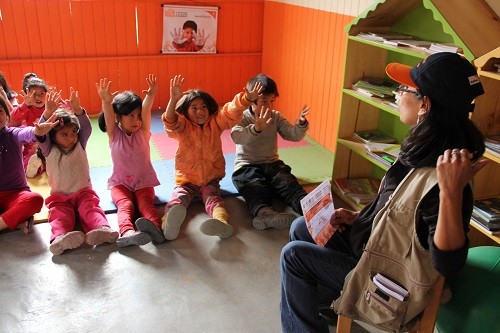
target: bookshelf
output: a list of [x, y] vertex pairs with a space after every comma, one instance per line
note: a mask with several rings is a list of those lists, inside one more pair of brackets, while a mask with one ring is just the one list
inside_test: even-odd
[[[388, 168], [367, 155], [363, 145], [353, 141], [352, 137], [355, 131], [379, 130], [397, 139], [400, 144], [410, 129], [399, 121], [399, 111], [376, 97], [369, 97], [351, 89], [352, 84], [364, 77], [375, 77], [386, 78], [385, 71], [386, 64], [392, 62], [401, 62], [413, 66], [429, 54], [416, 48], [388, 45], [381, 42], [367, 40], [357, 36], [361, 32], [388, 33], [400, 33], [412, 35], [419, 39], [442, 43], [451, 43], [463, 49], [463, 55], [478, 67], [486, 93], [476, 100], [476, 109], [471, 118], [479, 126], [484, 133], [492, 133], [500, 128], [500, 103], [498, 93], [500, 89], [500, 76], [492, 71], [491, 59], [499, 57], [499, 49], [492, 50], [500, 45], [500, 20], [484, 0], [461, 0], [459, 6], [448, 0], [382, 0], [375, 3], [346, 26], [347, 41], [337, 143], [333, 169], [332, 178], [382, 178]], [[475, 177], [475, 193], [476, 197], [499, 194], [500, 190], [500, 161], [493, 156], [486, 155], [492, 162]], [[471, 225], [471, 246], [484, 245], [500, 245], [500, 237], [483, 234]]]

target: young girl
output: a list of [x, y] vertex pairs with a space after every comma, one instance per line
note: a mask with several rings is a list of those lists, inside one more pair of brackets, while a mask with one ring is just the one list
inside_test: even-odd
[[201, 197], [207, 213], [211, 218], [205, 221], [199, 229], [205, 234], [227, 238], [232, 235], [233, 229], [228, 223], [228, 215], [220, 194], [220, 186], [219, 181], [225, 176], [225, 160], [222, 152], [221, 135], [224, 130], [229, 129], [241, 120], [243, 111], [250, 106], [252, 102], [256, 100], [263, 87], [258, 81], [251, 92], [245, 87], [245, 92], [237, 93], [232, 102], [226, 103], [219, 111], [216, 101], [208, 93], [198, 90], [190, 90], [183, 93], [181, 89], [184, 79], [180, 74], [170, 80], [170, 99], [162, 118], [167, 135], [179, 141], [179, 145], [175, 156], [175, 178], [176, 186], [170, 200], [166, 206], [164, 220], [162, 228], [166, 239], [172, 240], [177, 237], [182, 223], [186, 215], [187, 208], [195, 196]]
[[[149, 140], [151, 136], [150, 130], [151, 124], [151, 109], [155, 95], [158, 89], [155, 75], [150, 75], [146, 79], [149, 87], [144, 101], [137, 95], [129, 90], [115, 95], [109, 92], [110, 82], [103, 78], [96, 86], [98, 93], [102, 100], [103, 111], [99, 117], [99, 127], [108, 134], [113, 165], [112, 175], [108, 180], [108, 187], [111, 191], [111, 196], [117, 208], [118, 224], [121, 237], [117, 240], [117, 245], [121, 247], [132, 245], [142, 245], [152, 241], [156, 243], [163, 243], [165, 239], [160, 228], [160, 216], [154, 205], [155, 194], [154, 187], [160, 184], [151, 162]], [[135, 230], [132, 220], [135, 214], [135, 207], [142, 216], [135, 221], [135, 226], [139, 231]]]
[[[118, 237], [118, 233], [110, 228], [103, 211], [99, 206], [99, 198], [92, 188], [89, 170], [89, 166], [85, 148], [92, 130], [90, 122], [85, 110], [81, 108], [78, 93], [70, 88], [69, 106], [73, 111], [63, 108], [57, 108], [60, 97], [59, 93], [47, 93], [46, 106], [41, 119], [42, 123], [46, 119], [54, 115], [58, 117], [59, 124], [50, 131], [48, 135], [39, 140], [42, 151], [46, 158], [48, 181], [52, 191], [45, 202], [49, 210], [49, 222], [52, 229], [50, 250], [54, 255], [58, 255], [69, 249], [78, 248], [84, 241], [90, 245], [99, 245], [106, 242], [114, 243]], [[83, 231], [74, 231], [77, 215]]]
[[[26, 90], [23, 90], [21, 94], [24, 100], [22, 104], [12, 110], [11, 115], [11, 126], [33, 126], [35, 122], [41, 117], [45, 109], [45, 96], [48, 90], [47, 84], [41, 78], [33, 77], [26, 82]], [[26, 177], [33, 178], [43, 172], [43, 162], [39, 153], [37, 156], [38, 142], [25, 144], [23, 152], [23, 161]]]
[[7, 126], [10, 120], [10, 116], [9, 109], [5, 100], [0, 97], [0, 209], [0, 230], [18, 228], [22, 229], [27, 233], [31, 231], [32, 223], [32, 216], [41, 210], [43, 203], [43, 197], [37, 193], [31, 192], [25, 177], [22, 162], [22, 144], [37, 141], [35, 136], [42, 136], [49, 132], [50, 129], [57, 125], [56, 116], [49, 117], [47, 122], [43, 124], [27, 127], [20, 128]]

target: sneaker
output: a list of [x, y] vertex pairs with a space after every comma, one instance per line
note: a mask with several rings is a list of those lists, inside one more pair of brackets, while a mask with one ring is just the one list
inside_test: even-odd
[[133, 231], [121, 237], [119, 237], [116, 241], [116, 243], [118, 247], [125, 247], [135, 245], [139, 246], [140, 245], [144, 245], [150, 242], [151, 242], [151, 236], [144, 232], [134, 231]]
[[79, 231], [73, 231], [58, 236], [53, 240], [49, 247], [49, 249], [54, 255], [58, 255], [62, 254], [65, 250], [72, 249], [79, 247], [85, 241], [85, 236], [83, 232]]
[[252, 223], [255, 228], [261, 230], [269, 228], [282, 229], [290, 227], [291, 223], [295, 220], [297, 216], [291, 213], [280, 213], [275, 211], [269, 207], [264, 207], [258, 211], [257, 216], [253, 219]]
[[149, 235], [152, 241], [157, 244], [163, 243], [166, 240], [164, 235], [161, 229], [158, 228], [153, 222], [146, 218], [142, 217], [138, 218], [135, 222], [135, 226], [136, 226], [138, 230]]
[[85, 234], [85, 242], [91, 246], [95, 246], [100, 245], [104, 243], [115, 243], [118, 238], [119, 234], [118, 232], [113, 230], [109, 227], [105, 226], [101, 226], [101, 227], [94, 229], [90, 231]]
[[180, 231], [180, 227], [184, 220], [186, 216], [187, 210], [185, 206], [179, 204], [177, 205], [173, 205], [165, 215], [164, 220], [162, 227], [163, 233], [167, 240], [172, 240], [176, 239]]
[[29, 178], [33, 178], [37, 176], [40, 168], [43, 164], [41, 159], [36, 155], [38, 154], [33, 154], [29, 159], [27, 164], [26, 171], [26, 177]]
[[225, 223], [219, 220], [214, 218], [210, 218], [202, 223], [200, 230], [203, 234], [211, 236], [218, 236], [221, 238], [228, 238], [232, 236], [233, 232], [233, 227], [227, 223]]

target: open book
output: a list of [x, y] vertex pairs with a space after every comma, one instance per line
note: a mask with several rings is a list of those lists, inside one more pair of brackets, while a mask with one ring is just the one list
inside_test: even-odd
[[330, 221], [334, 213], [334, 209], [333, 198], [331, 192], [330, 180], [325, 180], [300, 201], [307, 227], [317, 245], [324, 246], [332, 236], [336, 229], [331, 225]]

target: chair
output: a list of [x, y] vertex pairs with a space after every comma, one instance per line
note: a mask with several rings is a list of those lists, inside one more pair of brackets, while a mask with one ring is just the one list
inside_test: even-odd
[[[424, 309], [422, 317], [417, 323], [410, 333], [432, 333], [436, 322], [437, 316], [443, 290], [444, 282], [445, 281], [444, 277], [440, 276], [433, 287], [430, 292], [430, 298], [428, 303]], [[339, 315], [338, 317], [336, 333], [346, 333], [350, 332], [352, 321], [352, 319], [344, 316]]]

